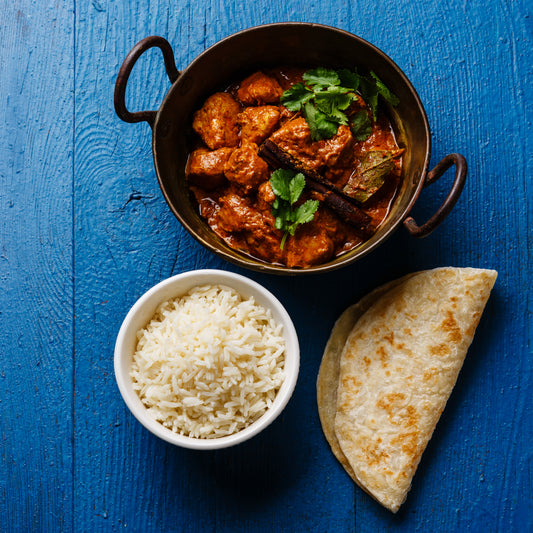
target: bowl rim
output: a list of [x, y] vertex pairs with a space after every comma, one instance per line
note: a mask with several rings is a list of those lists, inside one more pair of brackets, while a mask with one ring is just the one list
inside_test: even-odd
[[[402, 224], [409, 214], [418, 199], [423, 188], [431, 157], [431, 134], [428, 117], [419, 95], [410, 80], [398, 65], [384, 52], [376, 46], [361, 37], [350, 32], [333, 26], [310, 22], [274, 22], [249, 27], [228, 35], [214, 43], [201, 52], [181, 71], [179, 76], [166, 93], [156, 113], [152, 131], [152, 154], [158, 183], [167, 204], [174, 215], [191, 236], [200, 244], [216, 255], [233, 264], [253, 271], [278, 275], [300, 276], [324, 273], [344, 267], [367, 255], [386, 241]], [[329, 31], [341, 34], [362, 44], [384, 59], [389, 66], [408, 88], [414, 98], [424, 126], [426, 145], [424, 161], [420, 169], [420, 179], [412, 193], [412, 197], [397, 220], [381, 233], [381, 226], [370, 240], [377, 236], [370, 244], [368, 240], [346, 253], [325, 263], [305, 268], [293, 268], [261, 261], [236, 250], [229, 252], [203, 238], [180, 212], [167, 191], [158, 162], [157, 134], [159, 123], [163, 116], [165, 107], [187, 72], [200, 62], [216, 48], [245, 34], [266, 31], [273, 28], [304, 28], [306, 27]], [[224, 245], [223, 240], [219, 244]]]
[[[298, 338], [293, 322], [285, 308], [273, 294], [257, 282], [244, 276], [228, 271], [213, 269], [187, 271], [163, 280], [152, 287], [139, 297], [127, 313], [118, 332], [114, 352], [114, 367], [115, 379], [124, 402], [135, 418], [154, 435], [172, 444], [186, 448], [200, 450], [211, 450], [229, 447], [245, 441], [256, 435], [273, 422], [284, 409], [290, 399], [295, 388], [299, 372], [300, 354]], [[143, 328], [158, 306], [164, 301], [184, 294], [193, 287], [207, 284], [217, 284], [229, 286], [245, 296], [252, 295], [262, 305], [270, 309], [277, 322], [282, 324], [286, 344], [285, 365], [286, 375], [272, 405], [259, 419], [235, 434], [213, 439], [201, 439], [180, 435], [167, 428], [149, 416], [137, 393], [133, 390], [127, 370], [131, 365], [133, 354], [127, 347], [128, 341], [138, 331], [140, 322]], [[147, 308], [152, 310], [147, 314]]]

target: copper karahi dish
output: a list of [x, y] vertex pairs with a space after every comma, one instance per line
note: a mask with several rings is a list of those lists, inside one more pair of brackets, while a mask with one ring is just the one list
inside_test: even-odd
[[[202, 53], [182, 73], [177, 70], [170, 44], [162, 37], [147, 37], [134, 47], [122, 65], [115, 89], [115, 108], [120, 118], [128, 122], [148, 121], [153, 130], [153, 154], [158, 181], [169, 207], [185, 228], [205, 247], [232, 263], [258, 271], [280, 274], [298, 275], [329, 271], [350, 264], [372, 251], [402, 225], [415, 237], [426, 236], [446, 217], [459, 197], [466, 177], [466, 162], [460, 154], [449, 154], [428, 173], [431, 146], [430, 131], [425, 111], [415, 90], [405, 75], [389, 57], [368, 42], [348, 32], [316, 24], [282, 23], [256, 27], [231, 35]], [[241, 90], [255, 76], [265, 75], [276, 80], [283, 91], [301, 82], [304, 73], [317, 68], [361, 73], [367, 79], [375, 76], [395, 98], [395, 103], [383, 101], [378, 115], [373, 117], [373, 140], [350, 140], [337, 151], [322, 150], [321, 156], [305, 160], [303, 152], [321, 152], [317, 147], [350, 135], [349, 128], [342, 124], [331, 141], [315, 137], [301, 152], [290, 150], [292, 130], [304, 127], [301, 109], [287, 113], [278, 90], [277, 98], [253, 99], [253, 92]], [[158, 111], [129, 112], [125, 105], [125, 93], [130, 72], [142, 53], [155, 46], [162, 50], [166, 69], [172, 84]], [[273, 207], [274, 199], [266, 184], [278, 168], [304, 174], [306, 186], [298, 205], [308, 200], [320, 201], [314, 220], [301, 225], [292, 234], [278, 221]], [[373, 143], [366, 151], [381, 152], [385, 149], [395, 157], [387, 186], [366, 205], [378, 205], [380, 209], [367, 209], [363, 202], [351, 201], [345, 193], [350, 189], [350, 177], [365, 158], [361, 145]], [[207, 102], [216, 94], [225, 94], [235, 101], [236, 138], [228, 144], [212, 142], [215, 132], [203, 129], [198, 118]], [[409, 214], [423, 187], [433, 183], [454, 163], [457, 167], [453, 185], [443, 204], [429, 221], [419, 226]], [[281, 114], [266, 136], [246, 137], [246, 115], [268, 106], [270, 114]], [[244, 204], [271, 221], [251, 232], [230, 231], [228, 221], [235, 222], [236, 214], [249, 219], [251, 212], [241, 213]], [[201, 155], [211, 157], [218, 149], [224, 160], [214, 185], [202, 180]], [[247, 183], [238, 172], [239, 159], [261, 158], [259, 176]], [[338, 180], [334, 175], [341, 166], [319, 164], [332, 156], [351, 160], [351, 171]], [[369, 107], [367, 101], [347, 112], [351, 124], [353, 114]], [[330, 234], [317, 229], [317, 222], [325, 220], [324, 226], [337, 226]], [[311, 188], [316, 176], [326, 190]], [[341, 212], [330, 204], [333, 188], [333, 204], [340, 198]], [[377, 124], [384, 141], [375, 143]], [[234, 199], [239, 204], [237, 209], [227, 209]], [[225, 225], [218, 213], [228, 211]], [[346, 223], [355, 211], [356, 222]], [[265, 252], [265, 241], [272, 241]], [[262, 199], [265, 205], [255, 210]], [[262, 245], [249, 245], [253, 241]]]

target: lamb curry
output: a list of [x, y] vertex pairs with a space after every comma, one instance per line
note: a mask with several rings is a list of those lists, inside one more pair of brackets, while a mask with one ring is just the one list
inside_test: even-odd
[[[376, 112], [378, 95], [394, 97], [374, 75], [376, 82], [370, 87], [371, 77], [358, 78], [359, 91], [347, 71], [334, 78], [335, 71], [281, 68], [254, 73], [223, 91], [211, 95], [194, 115], [192, 126], [198, 141], [189, 156], [186, 171], [188, 183], [201, 215], [215, 233], [231, 247], [262, 261], [294, 268], [304, 268], [324, 263], [358, 246], [372, 235], [388, 214], [401, 182], [402, 152], [398, 146], [390, 122], [384, 112]], [[277, 180], [280, 168], [286, 179], [286, 198]]]

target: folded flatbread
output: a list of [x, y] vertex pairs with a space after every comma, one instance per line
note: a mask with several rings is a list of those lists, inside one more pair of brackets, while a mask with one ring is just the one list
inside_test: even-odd
[[413, 274], [379, 288], [345, 311], [336, 323], [324, 354], [317, 383], [319, 413], [324, 432], [333, 452], [357, 484], [392, 512], [396, 512], [405, 500], [420, 459], [452, 390], [497, 275], [496, 271], [477, 269], [447, 267]]

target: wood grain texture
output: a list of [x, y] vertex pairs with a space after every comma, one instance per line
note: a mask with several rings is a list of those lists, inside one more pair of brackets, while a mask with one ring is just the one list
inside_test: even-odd
[[[0, 531], [278, 532], [485, 531], [533, 531], [533, 431], [530, 285], [533, 69], [531, 6], [525, 1], [462, 1], [413, 3], [408, 0], [305, 2], [276, 0], [247, 2], [134, 0], [39, 3], [23, 0], [15, 6], [3, 2], [0, 24], [0, 395]], [[355, 265], [333, 273], [302, 279], [273, 277], [241, 270], [214, 257], [193, 240], [172, 216], [157, 185], [151, 154], [151, 131], [147, 124], [128, 125], [118, 120], [111, 105], [115, 79], [122, 60], [137, 41], [154, 33], [168, 38], [181, 69], [207, 47], [231, 33], [258, 24], [287, 20], [318, 22], [346, 29], [372, 42], [388, 54], [410, 78], [424, 103], [432, 130], [432, 165], [455, 150], [466, 155], [470, 169], [466, 187], [452, 214], [435, 233], [420, 242], [399, 231], [377, 251]], [[396, 516], [390, 514], [353, 485], [333, 456], [321, 432], [315, 400], [315, 383], [322, 352], [334, 321], [343, 310], [372, 288], [409, 272], [443, 265], [494, 267], [500, 275], [451, 398], [419, 467], [408, 500]], [[144, 291], [167, 276], [191, 269], [212, 267], [236, 271], [261, 282], [287, 306], [300, 338], [302, 362], [296, 391], [283, 415], [263, 434], [233, 449], [204, 453], [178, 449], [153, 437], [128, 413], [114, 381], [112, 360], [116, 334], [128, 309]], [[131, 110], [156, 109], [169, 87], [159, 50], [151, 50], [140, 59], [131, 76], [126, 102]], [[451, 182], [451, 172], [423, 193], [412, 214], [420, 223], [439, 206]]]
[[43, 6], [37, 20], [33, 15], [31, 1], [22, 1], [15, 4], [2, 2], [0, 24], [0, 353], [0, 531], [38, 531], [43, 525], [51, 530], [68, 530], [71, 526], [72, 492], [72, 392], [73, 362], [72, 250], [73, 64], [73, 2], [65, 2], [59, 7]]

